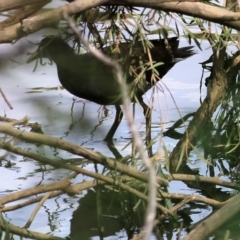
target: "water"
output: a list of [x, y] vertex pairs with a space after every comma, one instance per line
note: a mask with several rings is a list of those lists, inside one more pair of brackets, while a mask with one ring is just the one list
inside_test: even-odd
[[[6, 44], [0, 45], [1, 58], [0, 62], [1, 74], [0, 86], [13, 107], [11, 111], [0, 96], [0, 115], [10, 118], [21, 119], [26, 115], [30, 117], [30, 122], [38, 122], [42, 127], [43, 133], [78, 144], [111, 157], [113, 156], [103, 139], [112, 123], [115, 116], [115, 108], [111, 106], [103, 107], [88, 101], [77, 98], [60, 88], [55, 65], [39, 66], [33, 73], [34, 63], [24, 64], [27, 52], [34, 51], [36, 47], [29, 44], [26, 39], [22, 39], [13, 46]], [[210, 54], [209, 50], [201, 52], [189, 59], [178, 64], [164, 77], [163, 81], [171, 93], [171, 95], [161, 82], [158, 88], [164, 88], [164, 93], [155, 90], [154, 96], [155, 100], [153, 118], [153, 137], [159, 135], [161, 127], [166, 128], [172, 125], [172, 121], [180, 118], [179, 111], [183, 117], [187, 113], [194, 112], [200, 106], [199, 99], [200, 99], [199, 84], [201, 73], [201, 67], [198, 63], [207, 59]], [[67, 176], [71, 172], [61, 169], [55, 170], [50, 167], [46, 167], [31, 160], [25, 160], [21, 157], [11, 156], [10, 160], [16, 165], [8, 169], [0, 166], [0, 196], [4, 196], [11, 191], [17, 191], [40, 184], [49, 183]], [[74, 211], [79, 207], [78, 201], [87, 194], [84, 191], [81, 195], [69, 196], [64, 194], [54, 199], [47, 200], [37, 215], [30, 229], [35, 231], [48, 232], [63, 237], [67, 236], [70, 232], [70, 220]], [[131, 147], [121, 150], [128, 143], [131, 136], [126, 119], [124, 118], [114, 137], [114, 142], [119, 152], [124, 156], [130, 153]], [[19, 226], [23, 226], [36, 205], [34, 204], [5, 214], [6, 219]], [[45, 147], [38, 147], [31, 145], [31, 149], [49, 157], [62, 158], [76, 157], [63, 151], [55, 151], [51, 148]], [[182, 182], [172, 182], [169, 188], [169, 192], [193, 193]], [[143, 115], [141, 109], [136, 105], [136, 124], [143, 134], [145, 129]], [[175, 145], [177, 141], [164, 136], [163, 141], [170, 151]], [[110, 237], [105, 239], [126, 239], [126, 237], [120, 238], [125, 233], [120, 231], [115, 237]], [[40, 34], [26, 38], [36, 42], [41, 39]], [[158, 141], [154, 146], [154, 150], [162, 152]], [[147, 103], [153, 91], [149, 91], [144, 98]], [[89, 179], [79, 175], [75, 182]], [[94, 166], [90, 163], [85, 167], [94, 171]], [[201, 210], [204, 216], [210, 210]], [[203, 87], [202, 98], [206, 95]], [[187, 45], [183, 40], [180, 45]], [[196, 213], [197, 219], [200, 213]], [[203, 46], [204, 50], [208, 45]]]

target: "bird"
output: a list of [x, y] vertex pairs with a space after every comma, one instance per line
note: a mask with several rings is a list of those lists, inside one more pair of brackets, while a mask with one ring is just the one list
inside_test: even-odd
[[[116, 116], [113, 124], [105, 137], [105, 141], [112, 141], [114, 135], [122, 119], [123, 115], [121, 107], [122, 101], [120, 88], [116, 80], [112, 69], [94, 56], [88, 52], [80, 54], [75, 53], [74, 49], [67, 44], [65, 40], [58, 36], [49, 35], [43, 38], [40, 43], [36, 52], [32, 53], [26, 62], [29, 63], [37, 59], [48, 58], [56, 64], [59, 81], [67, 91], [76, 96], [96, 103], [102, 105], [115, 105], [116, 111]], [[142, 96], [156, 83], [152, 81], [152, 70], [146, 70], [149, 67], [149, 56], [141, 41], [137, 41], [134, 45], [133, 42], [123, 42], [116, 45], [108, 46], [103, 48], [102, 52], [117, 60], [122, 67], [126, 80], [132, 102], [139, 102], [143, 108], [143, 111], [146, 118], [146, 126], [150, 126], [150, 108], [144, 102]], [[196, 53], [193, 46], [188, 46], [179, 48], [179, 41], [178, 37], [173, 37], [166, 39], [157, 39], [149, 40], [151, 46], [150, 51], [152, 58], [154, 64], [159, 63], [156, 68], [158, 75], [158, 80], [162, 78], [176, 63], [190, 57]], [[146, 71], [140, 82], [136, 77], [142, 70], [143, 67]]]

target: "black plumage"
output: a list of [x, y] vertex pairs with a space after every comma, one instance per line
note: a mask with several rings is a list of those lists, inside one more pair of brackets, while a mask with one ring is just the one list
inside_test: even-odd
[[[117, 110], [115, 121], [104, 140], [111, 140], [121, 121], [122, 115], [121, 106], [121, 95], [119, 86], [117, 82], [114, 78], [114, 74], [112, 69], [93, 56], [91, 53], [77, 54], [74, 51], [62, 38], [55, 36], [47, 36], [40, 43], [37, 51], [31, 55], [27, 62], [40, 58], [48, 58], [56, 63], [59, 80], [64, 88], [75, 96], [89, 100], [102, 105], [115, 105]], [[152, 78], [152, 70], [147, 70], [140, 81], [135, 78], [142, 70], [149, 68], [149, 57], [142, 44], [139, 40], [132, 48], [132, 43], [121, 43], [117, 46], [119, 51], [112, 52], [113, 47], [116, 51], [116, 46], [107, 47], [103, 49], [103, 52], [116, 59], [122, 66], [129, 89], [129, 94], [132, 101], [138, 101], [143, 107], [147, 123], [150, 118], [147, 113], [149, 109], [142, 99], [142, 95], [154, 85]], [[179, 40], [175, 37], [167, 39], [150, 40], [152, 47], [150, 48], [153, 64], [157, 62], [162, 62], [163, 64], [157, 66], [156, 69], [159, 74], [159, 79], [163, 77], [177, 62], [185, 59], [195, 54], [192, 46], [178, 48]], [[135, 70], [131, 73], [130, 68]]]

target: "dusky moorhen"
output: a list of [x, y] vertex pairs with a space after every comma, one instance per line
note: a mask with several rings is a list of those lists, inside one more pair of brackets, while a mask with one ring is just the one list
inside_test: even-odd
[[[113, 124], [105, 138], [106, 141], [111, 141], [121, 121], [123, 114], [120, 106], [122, 102], [120, 90], [112, 69], [94, 57], [91, 53], [77, 54], [74, 51], [63, 39], [57, 36], [46, 36], [40, 43], [36, 52], [31, 55], [27, 61], [27, 63], [39, 58], [48, 58], [52, 61], [54, 61], [57, 66], [58, 75], [60, 82], [64, 88], [75, 96], [89, 100], [101, 105], [115, 105], [116, 109], [116, 116]], [[113, 47], [109, 47], [103, 48], [103, 52], [112, 57], [118, 60], [121, 65], [126, 76], [126, 81], [129, 87], [129, 91], [132, 101], [137, 101], [142, 105], [146, 119], [147, 127], [150, 120], [149, 113], [150, 108], [143, 102], [142, 95], [148, 91], [154, 84], [151, 79], [152, 71], [150, 70], [145, 71], [145, 75], [140, 82], [133, 73], [130, 73], [130, 68], [135, 68], [137, 75], [142, 69], [140, 66], [146, 67], [149, 62], [148, 55], [144, 49], [143, 45], [140, 41], [132, 48], [131, 43], [121, 43], [118, 45], [119, 51], [112, 54]], [[195, 54], [192, 46], [178, 48], [179, 42], [178, 37], [167, 38], [169, 39], [150, 40], [152, 47], [150, 50], [152, 56], [153, 64], [157, 62], [162, 62], [163, 64], [156, 67], [159, 75], [159, 79], [163, 77], [176, 63], [189, 57]]]

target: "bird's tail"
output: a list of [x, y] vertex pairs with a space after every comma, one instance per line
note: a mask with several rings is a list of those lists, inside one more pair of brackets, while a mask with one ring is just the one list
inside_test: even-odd
[[178, 49], [175, 55], [175, 59], [174, 61], [175, 63], [183, 60], [196, 54], [197, 52], [195, 51], [193, 46], [189, 46], [185, 47], [179, 48]]

